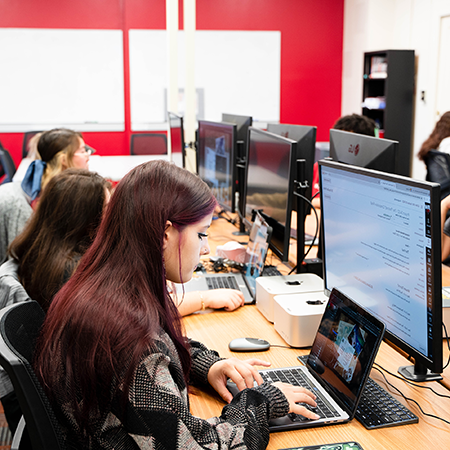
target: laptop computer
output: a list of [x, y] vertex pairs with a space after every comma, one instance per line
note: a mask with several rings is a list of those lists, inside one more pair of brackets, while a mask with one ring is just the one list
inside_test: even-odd
[[[316, 395], [318, 408], [313, 410], [321, 417], [315, 421], [292, 413], [269, 422], [270, 431], [281, 431], [298, 428], [344, 423], [353, 419], [357, 410], [359, 400], [369, 375], [385, 330], [384, 324], [337, 289], [333, 289], [313, 343], [306, 365], [262, 370], [259, 372], [265, 381], [271, 382], [280, 381], [304, 386]], [[238, 393], [237, 385], [229, 381], [228, 388], [234, 395]]]
[[[201, 272], [195, 272], [193, 278], [184, 285], [184, 291], [188, 292], [222, 288], [240, 289], [244, 296], [245, 304], [254, 303], [256, 292], [256, 278], [261, 276], [264, 266], [272, 231], [272, 229], [262, 217], [260, 214], [256, 214], [249, 236], [249, 240], [246, 250], [244, 269], [244, 273], [222, 273], [208, 274]], [[177, 294], [182, 294], [183, 290], [183, 285], [179, 284], [175, 284]]]

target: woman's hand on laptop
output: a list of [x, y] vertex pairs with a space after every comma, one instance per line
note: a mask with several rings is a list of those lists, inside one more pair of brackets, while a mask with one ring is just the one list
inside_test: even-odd
[[241, 360], [237, 358], [230, 358], [218, 361], [211, 366], [208, 373], [208, 382], [228, 404], [232, 401], [233, 396], [227, 388], [227, 380], [230, 379], [235, 383], [240, 391], [246, 388], [253, 388], [255, 382], [259, 385], [263, 383], [263, 379], [254, 366], [256, 365], [268, 367], [272, 364], [269, 362], [254, 358], [246, 360]]
[[238, 290], [232, 289], [215, 289], [211, 290], [202, 292], [203, 296], [205, 300], [205, 306], [210, 308], [217, 309], [223, 308], [227, 311], [232, 311], [244, 305], [244, 296], [242, 292]]
[[285, 383], [279, 382], [275, 382], [274, 386], [281, 390], [286, 397], [289, 403], [289, 412], [301, 415], [309, 419], [315, 420], [319, 418], [319, 416], [298, 403], [306, 403], [311, 406], [316, 407], [317, 405], [315, 401], [316, 397], [313, 393], [304, 388]]

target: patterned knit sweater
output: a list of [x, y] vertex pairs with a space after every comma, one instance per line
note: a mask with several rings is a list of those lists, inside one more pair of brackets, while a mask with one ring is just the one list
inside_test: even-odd
[[[163, 333], [157, 343], [158, 351], [143, 356], [137, 369], [129, 393], [126, 411], [117, 398], [113, 400], [111, 411], [107, 412], [97, 426], [95, 434], [88, 438], [88, 442], [84, 441], [71, 412], [64, 400], [64, 395], [73, 395], [73, 391], [67, 388], [55, 393], [61, 403], [55, 407], [58, 418], [64, 425], [64, 432], [74, 448], [129, 450], [142, 449], [265, 449], [269, 440], [268, 419], [280, 417], [288, 413], [288, 402], [283, 393], [277, 388], [267, 383], [251, 389], [245, 389], [223, 408], [221, 416], [204, 420], [190, 414], [189, 400], [180, 362], [175, 346], [167, 334]], [[211, 365], [221, 359], [217, 353], [208, 349], [199, 342], [191, 341], [192, 370], [190, 380], [193, 385], [202, 386], [207, 385], [207, 375]]]

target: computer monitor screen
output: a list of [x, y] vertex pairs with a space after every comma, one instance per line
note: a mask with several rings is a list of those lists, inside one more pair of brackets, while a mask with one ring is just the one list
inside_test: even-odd
[[182, 156], [182, 161], [183, 167], [186, 167], [185, 162], [185, 146], [183, 124], [183, 118], [171, 112], [168, 112], [169, 132], [169, 137], [171, 152], [174, 153], [181, 152]]
[[333, 160], [358, 166], [390, 173], [399, 173], [397, 161], [398, 155], [398, 142], [386, 139], [380, 138], [339, 130], [330, 129], [330, 156]]
[[[270, 124], [269, 122], [267, 129], [269, 132], [283, 136], [293, 140], [297, 142], [295, 160], [300, 159], [305, 159], [305, 176], [304, 180], [299, 180], [298, 174], [296, 172], [297, 166], [294, 167], [294, 179], [298, 181], [307, 182], [309, 187], [306, 190], [306, 196], [309, 201], [311, 198], [313, 175], [313, 167], [315, 159], [316, 131], [316, 127], [312, 126], [293, 125], [285, 124]], [[306, 214], [309, 214], [310, 210], [310, 206], [307, 202], [305, 209]], [[293, 201], [293, 210], [297, 210], [297, 203], [295, 199]]]
[[198, 174], [211, 188], [213, 193], [221, 207], [231, 212], [235, 212], [236, 175], [235, 161], [236, 141], [236, 125], [228, 123], [207, 121], [199, 120], [198, 125], [197, 138]]
[[259, 211], [263, 217], [272, 228], [272, 237], [270, 243], [270, 247], [279, 258], [284, 261], [288, 261], [289, 249], [292, 199], [293, 193], [293, 167], [292, 163], [296, 150], [296, 142], [290, 139], [251, 127], [249, 127], [248, 163], [246, 170], [245, 197], [245, 217], [248, 224], [252, 219], [253, 211]]
[[440, 189], [438, 184], [324, 160], [319, 162], [323, 248], [324, 282], [326, 290], [330, 291], [335, 287], [360, 304], [386, 324], [387, 333], [384, 337], [415, 359], [415, 366], [406, 366], [399, 369], [403, 376], [420, 381], [433, 375], [427, 373], [427, 369], [437, 373], [442, 372], [442, 323]]

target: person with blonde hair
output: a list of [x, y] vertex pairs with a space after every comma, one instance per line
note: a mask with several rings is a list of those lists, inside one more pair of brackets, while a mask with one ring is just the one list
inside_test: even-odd
[[0, 265], [6, 258], [7, 248], [14, 238], [21, 232], [32, 212], [34, 203], [42, 190], [52, 177], [70, 167], [84, 169], [88, 169], [89, 157], [92, 152], [91, 148], [87, 148], [81, 134], [72, 130], [61, 128], [43, 132], [39, 138], [37, 148], [41, 159], [37, 159], [31, 162], [24, 177], [22, 183], [12, 182], [0, 186]]

